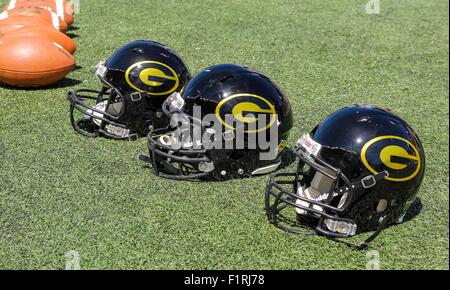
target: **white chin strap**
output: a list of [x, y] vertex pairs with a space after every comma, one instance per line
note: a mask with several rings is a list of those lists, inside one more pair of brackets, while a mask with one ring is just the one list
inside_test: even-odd
[[[320, 193], [313, 188], [311, 187], [304, 189], [304, 187], [299, 187], [297, 194], [302, 197], [306, 199], [309, 199], [314, 200], [320, 196]], [[296, 204], [302, 206], [302, 207], [311, 208], [318, 211], [323, 212], [323, 208], [322, 207], [317, 205], [312, 205], [311, 207], [311, 204], [305, 201], [298, 199], [297, 198], [296, 203]], [[308, 212], [305, 210], [298, 208], [296, 208], [296, 213], [302, 215], [306, 215]], [[314, 216], [319, 217], [319, 215], [315, 214], [313, 214]]]
[[167, 146], [185, 148], [183, 149], [188, 149], [193, 147], [193, 144], [189, 137], [188, 140], [182, 142], [179, 137], [178, 137], [173, 134], [167, 134], [160, 137], [159, 136], [159, 140], [163, 145]]
[[[98, 112], [90, 109], [89, 110], [88, 108], [87, 113], [91, 114], [96, 117], [87, 116], [84, 118], [88, 119], [92, 119], [92, 120], [96, 125], [100, 127], [102, 121], [101, 120], [94, 117], [102, 118], [103, 118], [104, 114]], [[101, 102], [94, 106], [94, 110], [95, 109], [99, 111], [105, 112], [107, 102], [105, 101], [103, 102]]]
[[179, 141], [172, 135], [164, 135], [159, 137], [159, 140], [163, 145], [168, 146], [172, 146], [176, 144], [179, 144]]

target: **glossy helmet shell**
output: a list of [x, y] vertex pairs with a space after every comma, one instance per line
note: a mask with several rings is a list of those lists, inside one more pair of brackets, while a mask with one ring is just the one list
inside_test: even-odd
[[[68, 98], [71, 104], [71, 119], [72, 125], [77, 132], [90, 137], [101, 135], [115, 139], [134, 139], [148, 135], [149, 126], [163, 127], [167, 125], [168, 119], [162, 114], [161, 106], [165, 99], [174, 92], [180, 92], [190, 79], [189, 69], [179, 55], [170, 48], [157, 42], [140, 40], [128, 43], [115, 51], [107, 61], [97, 65], [96, 75], [104, 87], [102, 91], [89, 90], [80, 90], [69, 93]], [[74, 111], [78, 111], [85, 115], [82, 119], [75, 120]], [[86, 105], [90, 99], [90, 105]]]
[[[226, 115], [242, 120], [245, 126], [243, 148], [236, 148], [215, 147], [202, 150], [174, 150], [168, 146], [164, 148], [158, 140], [149, 137], [150, 160], [156, 173], [164, 172], [164, 168], [169, 168], [170, 173], [164, 176], [169, 178], [186, 179], [204, 177], [208, 179], [221, 180], [244, 177], [268, 173], [277, 169], [281, 162], [281, 154], [293, 123], [292, 109], [287, 98], [281, 90], [271, 79], [256, 71], [240, 65], [228, 64], [222, 64], [206, 68], [191, 80], [183, 91], [181, 97], [183, 101], [182, 114], [196, 120], [200, 119], [204, 121], [206, 115], [212, 116], [221, 123], [222, 128], [219, 133], [228, 135], [228, 133], [237, 131], [233, 124], [227, 123]], [[250, 135], [264, 134], [267, 138], [272, 130], [276, 130], [278, 135], [275, 159], [267, 160], [262, 160], [260, 147], [251, 147], [248, 140]], [[259, 121], [262, 114], [267, 114], [268, 118], [263, 126], [251, 127], [247, 123]], [[199, 168], [199, 160], [206, 160], [201, 162], [212, 164], [214, 169], [206, 172]], [[222, 140], [222, 145], [227, 141], [219, 136], [211, 139]], [[201, 113], [198, 117], [194, 111], [201, 108]], [[248, 117], [248, 112], [259, 117]], [[202, 130], [207, 132], [207, 126], [202, 125]], [[175, 168], [188, 168], [184, 172]], [[220, 134], [215, 130], [213, 134]], [[175, 160], [180, 162], [174, 165]]]
[[142, 40], [129, 43], [115, 51], [111, 57], [104, 63], [108, 70], [104, 78], [108, 83], [113, 85], [115, 89], [119, 90], [122, 95], [127, 95], [136, 92], [145, 92], [155, 107], [160, 107], [167, 97], [176, 91], [181, 91], [190, 79], [190, 73], [188, 67], [177, 53], [170, 48], [162, 44], [152, 41], [145, 41]]
[[[332, 114], [314, 129], [310, 134], [313, 140], [322, 145], [322, 149], [319, 154], [320, 159], [337, 168], [351, 180], [358, 180], [369, 175], [375, 175], [386, 170], [389, 175], [372, 188], [358, 192], [358, 196], [352, 197], [353, 202], [345, 216], [355, 221], [358, 226], [358, 232], [376, 229], [381, 215], [386, 215], [389, 224], [396, 222], [405, 212], [415, 197], [423, 180], [425, 169], [425, 153], [421, 142], [415, 131], [403, 120], [396, 115], [384, 109], [370, 105], [354, 105], [342, 109]], [[379, 200], [387, 200], [387, 209], [383, 212], [377, 212], [376, 208]]]
[[[201, 106], [202, 111], [202, 115], [211, 114], [216, 114], [219, 119], [223, 121], [226, 114], [233, 115], [235, 106], [241, 102], [254, 102], [262, 109], [269, 109], [273, 106], [273, 111], [278, 117], [278, 130], [280, 139], [285, 140], [288, 138], [288, 134], [293, 124], [293, 119], [292, 110], [288, 99], [279, 87], [269, 78], [261, 73], [244, 66], [232, 64], [222, 64], [207, 68], [194, 77], [183, 92], [182, 96], [185, 101], [185, 106], [182, 110], [189, 115], [193, 115], [193, 106]], [[226, 125], [229, 129], [232, 127]]]

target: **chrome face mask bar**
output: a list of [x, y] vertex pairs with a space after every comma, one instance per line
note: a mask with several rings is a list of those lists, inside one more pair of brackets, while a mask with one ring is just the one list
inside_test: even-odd
[[[323, 232], [327, 235], [339, 237], [347, 236], [347, 233], [343, 234], [339, 234], [325, 230], [323, 226], [326, 219], [341, 221], [348, 223], [352, 223], [350, 219], [341, 218], [339, 215], [347, 210], [348, 205], [351, 204], [351, 198], [353, 195], [353, 190], [347, 177], [338, 170], [327, 164], [319, 160], [315, 160], [316, 162], [306, 159], [303, 154], [296, 152], [297, 157], [300, 159], [297, 169], [295, 173], [280, 173], [275, 175], [270, 178], [266, 187], [266, 212], [271, 222], [287, 231], [302, 234], [313, 234], [311, 233], [299, 232], [292, 228], [288, 228], [277, 223], [278, 217], [284, 209], [290, 206], [303, 211], [311, 215], [318, 216], [318, 220], [316, 228], [316, 232]], [[316, 199], [307, 198], [298, 194], [299, 188], [307, 177], [303, 170], [305, 165], [309, 166], [309, 171], [313, 170], [322, 174], [332, 180], [332, 191], [328, 193], [323, 193]], [[348, 196], [344, 205], [340, 207], [332, 206], [331, 203], [332, 199], [343, 195], [345, 192]], [[345, 184], [343, 187], [337, 188], [338, 181]], [[300, 205], [297, 201], [301, 201], [308, 204], [309, 206]], [[275, 202], [271, 205], [270, 201], [271, 196], [275, 198]], [[318, 210], [312, 206], [321, 207], [323, 211]]]
[[150, 163], [155, 174], [159, 176], [171, 179], [186, 180], [203, 178], [209, 176], [212, 172], [203, 172], [199, 169], [206, 164], [211, 164], [211, 160], [206, 155], [206, 150], [189, 149], [179, 148], [176, 149], [172, 146], [159, 142], [159, 137], [166, 133], [171, 132], [170, 127], [159, 129], [151, 129], [148, 136], [148, 144], [150, 156], [140, 155], [138, 159]]
[[[70, 116], [72, 127], [79, 133], [88, 137], [96, 137], [100, 135], [117, 140], [135, 140], [139, 138], [138, 134], [134, 133], [130, 133], [130, 129], [126, 125], [119, 123], [124, 113], [126, 104], [124, 96], [110, 83], [105, 79], [108, 70], [102, 61], [96, 65], [95, 77], [102, 83], [103, 87], [101, 91], [86, 89], [77, 90], [69, 93], [68, 98], [70, 105]], [[120, 112], [115, 115], [109, 114], [109, 108], [119, 101], [121, 102]], [[85, 103], [89, 100], [94, 101], [97, 105], [104, 102], [104, 109], [100, 110], [95, 106], [91, 106]], [[84, 115], [85, 119], [79, 120], [75, 120], [74, 112], [77, 111]], [[131, 100], [142, 99], [141, 94], [136, 92], [130, 96]], [[82, 126], [88, 126], [90, 131], [83, 129]]]

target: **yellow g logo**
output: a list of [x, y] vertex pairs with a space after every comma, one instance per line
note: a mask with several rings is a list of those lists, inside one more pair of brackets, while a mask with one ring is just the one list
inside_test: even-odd
[[[268, 100], [260, 96], [252, 94], [236, 94], [223, 99], [217, 106], [215, 112], [218, 119], [224, 126], [230, 129], [235, 130], [236, 123], [230, 124], [226, 116], [231, 115], [235, 121], [244, 125], [255, 124], [257, 129], [245, 129], [244, 133], [254, 133], [266, 130], [274, 124], [277, 118], [275, 108]], [[266, 116], [266, 121], [264, 125], [259, 124], [261, 114]]]
[[168, 95], [174, 92], [179, 87], [179, 80], [178, 76], [174, 70], [166, 64], [154, 61], [144, 61], [135, 64], [128, 68], [125, 74], [126, 81], [134, 90], [141, 92], [145, 92], [150, 95], [157, 96]]
[[366, 168], [374, 174], [377, 174], [384, 170], [388, 171], [390, 176], [385, 179], [397, 182], [407, 181], [415, 177], [419, 173], [421, 165], [421, 158], [418, 150], [411, 142], [401, 137], [388, 135], [378, 137], [371, 140], [365, 144], [361, 151], [361, 159]]

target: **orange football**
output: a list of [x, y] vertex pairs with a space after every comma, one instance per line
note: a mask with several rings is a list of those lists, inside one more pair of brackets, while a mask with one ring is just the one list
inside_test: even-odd
[[2, 34], [6, 34], [18, 29], [25, 27], [35, 27], [40, 26], [49, 27], [53, 29], [51, 25], [49, 25], [49, 23], [39, 19], [34, 19], [33, 17], [25, 16], [17, 16], [15, 17], [10, 17], [6, 19], [2, 20], [0, 20], [0, 31]]
[[44, 26], [40, 26], [30, 27], [26, 26], [13, 31], [14, 32], [4, 34], [2, 38], [2, 31], [0, 27], [0, 42], [8, 37], [12, 37], [20, 35], [35, 36], [46, 38], [57, 43], [63, 47], [67, 51], [72, 54], [74, 54], [77, 48], [76, 42], [63, 33], [56, 30], [50, 27]]
[[20, 87], [41, 87], [53, 84], [64, 78], [67, 74], [71, 72], [75, 65], [75, 61], [74, 57], [59, 45], [45, 38], [34, 36], [18, 36], [12, 37], [8, 37], [2, 40], [0, 47], [0, 82], [13, 86]]
[[20, 7], [40, 7], [45, 8], [52, 11], [57, 14], [60, 18], [68, 24], [68, 26], [72, 25], [74, 21], [73, 12], [74, 14], [74, 8], [72, 3], [69, 3], [65, 0], [11, 0], [8, 5], [4, 7], [3, 11], [9, 10]]
[[52, 26], [56, 29], [63, 32], [67, 31], [68, 27], [67, 23], [66, 23], [58, 17], [56, 13], [39, 7], [34, 8], [30, 8], [20, 7], [22, 8], [17, 8], [0, 13], [0, 21], [5, 19], [12, 18], [19, 16], [33, 17], [34, 19], [38, 19], [48, 23], [48, 24]]

